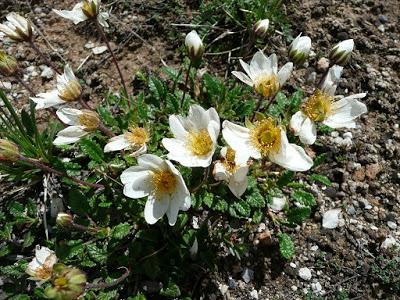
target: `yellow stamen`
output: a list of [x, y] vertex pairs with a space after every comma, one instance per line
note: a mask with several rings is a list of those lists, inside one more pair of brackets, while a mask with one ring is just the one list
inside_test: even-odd
[[237, 168], [235, 161], [235, 155], [236, 153], [232, 148], [228, 147], [227, 150], [224, 161], [223, 162], [224, 165], [226, 170], [231, 173], [233, 173]]
[[199, 131], [193, 131], [189, 133], [187, 145], [188, 149], [192, 152], [193, 155], [198, 156], [204, 156], [210, 153], [213, 149], [213, 142], [207, 130], [206, 129], [202, 129]]
[[330, 115], [332, 108], [333, 97], [328, 95], [318, 89], [314, 94], [310, 96], [304, 104], [302, 108], [303, 113], [308, 116], [311, 120], [315, 122], [319, 122], [323, 121]]
[[155, 191], [156, 198], [159, 199], [164, 195], [167, 194], [172, 194], [176, 189], [177, 181], [176, 177], [171, 171], [167, 170], [159, 170], [154, 172], [152, 177], [152, 181]]
[[96, 4], [93, 0], [83, 0], [81, 9], [84, 14], [89, 18], [93, 18], [97, 16], [98, 12], [98, 8]]
[[63, 100], [69, 102], [78, 100], [81, 94], [82, 89], [81, 86], [77, 80], [69, 80], [66, 86], [61, 90], [59, 90], [59, 92], [58, 96]]
[[125, 133], [125, 138], [133, 145], [142, 146], [146, 144], [149, 141], [150, 137], [148, 132], [145, 128], [137, 127], [132, 127], [129, 132]]
[[267, 98], [273, 96], [278, 92], [280, 87], [279, 82], [279, 81], [276, 75], [270, 74], [272, 75], [260, 74], [254, 81], [254, 86], [256, 91], [260, 94]]
[[256, 149], [263, 155], [267, 155], [279, 152], [281, 144], [281, 129], [277, 126], [275, 121], [271, 118], [266, 118], [266, 119], [259, 121], [255, 123], [255, 127], [250, 131], [250, 138], [251, 142]]
[[47, 267], [47, 266], [44, 265], [36, 269], [35, 273], [35, 277], [42, 280], [45, 280], [50, 278], [52, 274], [52, 269]]
[[98, 115], [96, 112], [88, 110], [82, 110], [83, 114], [82, 113], [79, 117], [79, 124], [82, 126], [84, 126], [86, 131], [93, 131], [97, 129], [100, 123], [100, 120]]
[[65, 287], [68, 283], [68, 280], [66, 278], [60, 277], [62, 278], [56, 278], [54, 281], [54, 285], [59, 288]]

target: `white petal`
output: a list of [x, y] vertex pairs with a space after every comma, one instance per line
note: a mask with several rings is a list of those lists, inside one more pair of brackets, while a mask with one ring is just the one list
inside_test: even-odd
[[66, 66], [65, 64], [64, 71], [64, 75], [67, 81], [76, 80], [76, 78], [74, 74], [72, 69], [68, 63]]
[[233, 71], [232, 70], [232, 74], [235, 76], [244, 83], [252, 87], [254, 85], [252, 80], [245, 74], [243, 72]]
[[145, 144], [138, 149], [129, 154], [130, 157], [138, 157], [138, 156], [146, 153], [147, 151], [147, 145]]
[[82, 3], [77, 3], [71, 11], [67, 10], [59, 10], [53, 9], [54, 12], [58, 15], [62, 17], [70, 20], [73, 21], [74, 24], [77, 24], [88, 19], [88, 18], [83, 12], [81, 8], [82, 7]]
[[62, 145], [69, 144], [77, 142], [80, 138], [88, 134], [90, 132], [85, 131], [82, 126], [70, 126], [66, 128], [57, 133], [57, 137], [53, 142], [54, 145]]
[[232, 176], [233, 180], [238, 181], [242, 181], [246, 179], [247, 177], [247, 175], [249, 168], [246, 164], [246, 166], [239, 167]]
[[56, 90], [52, 90], [52, 91], [45, 93], [41, 93], [36, 96], [38, 97], [30, 97], [31, 100], [36, 103], [36, 107], [35, 108], [36, 110], [41, 109], [43, 109], [51, 107], [65, 103], [65, 101], [61, 99], [58, 95], [58, 91]]
[[180, 207], [182, 207], [186, 197], [187, 197], [187, 194], [183, 193], [181, 189], [177, 188], [176, 192], [170, 196], [169, 206], [166, 212], [168, 220], [170, 226], [174, 226], [176, 222]]
[[125, 134], [123, 134], [111, 138], [106, 145], [105, 144], [104, 151], [105, 153], [115, 151], [119, 151], [125, 149], [126, 149], [131, 146], [131, 143], [126, 139]]
[[66, 107], [58, 109], [56, 113], [59, 119], [64, 123], [68, 125], [79, 125], [79, 118], [82, 114], [82, 111], [77, 109]]
[[289, 78], [292, 72], [293, 68], [293, 64], [292, 62], [288, 62], [279, 70], [278, 74], [278, 78], [280, 86], [282, 87]]
[[281, 147], [280, 151], [276, 154], [270, 154], [269, 159], [273, 162], [289, 170], [296, 171], [304, 171], [308, 170], [312, 167], [313, 163], [312, 159], [306, 154], [303, 148], [294, 144], [290, 144], [287, 139], [286, 133], [282, 129], [281, 134]]
[[182, 119], [174, 115], [171, 115], [169, 118], [169, 123], [170, 129], [173, 134], [175, 137], [176, 138], [181, 140], [185, 140], [188, 134], [188, 133], [184, 127], [184, 124], [182, 123]]
[[321, 85], [321, 90], [330, 96], [334, 96], [335, 94], [336, 89], [339, 83], [343, 67], [337, 65], [333, 65], [329, 70], [326, 77], [325, 78]]
[[138, 162], [139, 166], [152, 170], [157, 170], [166, 168], [165, 167], [165, 165], [164, 160], [157, 156], [152, 154], [143, 154], [138, 158]]
[[149, 196], [147, 201], [145, 205], [144, 215], [145, 219], [148, 224], [154, 224], [160, 219], [161, 219], [166, 212], [169, 207], [169, 196], [164, 197], [160, 199], [157, 199], [152, 196]]
[[205, 109], [199, 105], [190, 105], [188, 117], [195, 129], [199, 131], [208, 127], [209, 120], [209, 116]]
[[53, 251], [46, 247], [37, 247], [35, 250], [35, 256], [38, 261], [40, 264], [44, 264], [46, 260], [49, 256], [54, 255], [54, 251]]
[[296, 136], [299, 136], [301, 141], [302, 142], [309, 145], [313, 144], [315, 142], [317, 133], [316, 131], [316, 127], [315, 123], [302, 112], [298, 111], [297, 113], [293, 115], [290, 122], [290, 126]]
[[250, 139], [249, 134], [250, 130], [245, 127], [240, 126], [225, 120], [222, 125], [223, 129], [222, 134], [225, 140], [230, 147], [236, 151], [236, 155], [240, 155], [242, 157], [250, 157], [257, 159], [261, 158], [261, 154], [253, 147], [250, 144]]
[[204, 157], [198, 157], [193, 155], [187, 148], [185, 142], [177, 139], [164, 138], [162, 141], [163, 146], [169, 151], [168, 155], [168, 159], [173, 160], [178, 162], [182, 165], [188, 167], [207, 167], [211, 164], [212, 158], [212, 153]]
[[228, 186], [231, 192], [238, 198], [240, 198], [246, 190], [248, 185], [248, 181], [246, 177], [244, 180], [240, 181], [230, 180]]
[[260, 74], [271, 74], [272, 72], [271, 65], [271, 61], [264, 55], [262, 51], [257, 51], [254, 55], [251, 61], [250, 66], [250, 71], [252, 75], [252, 76], [256, 77]]
[[26, 273], [33, 277], [37, 276], [36, 275], [36, 270], [42, 266], [36, 258], [36, 256], [28, 265], [26, 271]]
[[148, 195], [152, 192], [153, 188], [152, 181], [151, 183], [152, 178], [151, 171], [146, 170], [134, 169], [131, 167], [124, 171], [121, 175], [121, 181], [124, 185], [124, 189], [123, 192], [125, 196], [135, 199], [144, 197]]
[[296, 136], [298, 136], [300, 131], [301, 131], [301, 127], [303, 123], [307, 117], [302, 111], [297, 111], [291, 118], [290, 123], [290, 127], [293, 132]]
[[98, 14], [97, 19], [100, 25], [104, 27], [104, 28], [108, 28], [109, 26], [107, 22], [107, 21], [109, 18], [109, 14], [106, 12], [102, 12]]
[[361, 93], [363, 94], [358, 94], [347, 97], [340, 100], [332, 104], [332, 114], [322, 123], [330, 127], [335, 128], [348, 127], [349, 124], [354, 124], [353, 120], [358, 117], [362, 114], [367, 112], [367, 108], [365, 104], [361, 102], [356, 100], [356, 99], [365, 97], [366, 93]]
[[218, 114], [215, 108], [209, 108], [207, 111], [210, 122], [211, 121], [215, 122], [217, 125], [217, 127], [216, 127], [218, 130], [217, 135], [219, 134], [220, 126], [220, 119]]
[[268, 58], [270, 66], [270, 68], [272, 72], [272, 74], [277, 74], [278, 72], [278, 61], [277, 57], [275, 53], [271, 54]]
[[254, 74], [252, 74], [250, 69], [250, 65], [245, 62], [241, 59], [239, 60], [242, 67], [248, 76], [251, 80], [252, 81], [257, 77], [252, 75]]
[[231, 175], [226, 169], [223, 163], [218, 162], [214, 164], [213, 175], [216, 181], [229, 181], [230, 175]]
[[14, 36], [15, 34], [16, 33], [7, 26], [8, 25], [0, 24], [0, 31], [7, 35], [8, 36]]

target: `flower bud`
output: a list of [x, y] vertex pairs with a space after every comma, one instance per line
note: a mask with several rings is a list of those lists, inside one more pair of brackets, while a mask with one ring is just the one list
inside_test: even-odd
[[31, 41], [33, 34], [33, 30], [31, 22], [25, 18], [16, 13], [12, 12], [6, 16], [7, 21], [3, 24], [0, 24], [0, 31], [4, 33], [8, 37], [14, 41], [18, 42], [25, 41]]
[[189, 34], [188, 33], [185, 39], [185, 44], [188, 54], [188, 55], [191, 60], [191, 61], [196, 63], [200, 61], [204, 52], [204, 46], [202, 41], [198, 35], [196, 31], [192, 30]]
[[70, 227], [73, 223], [73, 219], [71, 215], [66, 213], [58, 213], [56, 220], [56, 224], [61, 227]]
[[20, 155], [19, 150], [17, 145], [10, 141], [4, 139], [0, 139], [0, 160], [9, 161], [13, 162], [17, 161]]
[[331, 50], [329, 58], [333, 64], [342, 65], [342, 66], [348, 62], [351, 56], [354, 47], [354, 43], [353, 39], [349, 39], [339, 43], [335, 46]]
[[76, 299], [84, 292], [87, 281], [86, 276], [82, 271], [76, 268], [66, 266], [62, 264], [56, 264], [53, 268], [54, 273], [52, 280], [52, 286], [45, 289], [45, 295], [51, 299], [56, 299], [69, 300]]
[[301, 36], [301, 34], [296, 37], [296, 38], [291, 44], [289, 48], [289, 56], [292, 62], [295, 64], [300, 66], [304, 64], [304, 63], [308, 57], [311, 50], [311, 40], [309, 37], [305, 36]]
[[0, 51], [0, 73], [5, 76], [10, 76], [16, 73], [18, 66], [17, 61], [12, 57], [8, 55], [3, 51]]
[[270, 23], [269, 19], [262, 19], [264, 20], [259, 20], [253, 27], [253, 31], [255, 35], [262, 38], [265, 37], [269, 28], [269, 23]]
[[89, 18], [95, 18], [99, 13], [99, 6], [96, 0], [83, 0], [82, 5], [82, 12]]

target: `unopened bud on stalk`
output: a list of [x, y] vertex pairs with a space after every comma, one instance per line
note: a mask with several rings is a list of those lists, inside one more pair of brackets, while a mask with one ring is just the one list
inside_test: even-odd
[[95, 18], [99, 13], [99, 5], [97, 2], [97, 0], [83, 0], [82, 5], [82, 12], [89, 18]]
[[20, 156], [20, 153], [17, 145], [10, 141], [4, 139], [0, 139], [0, 162], [1, 160], [5, 161], [9, 161], [13, 162], [17, 161]]
[[289, 48], [289, 56], [292, 62], [295, 64], [300, 66], [304, 64], [304, 63], [308, 57], [311, 50], [311, 40], [309, 37], [305, 36], [301, 36], [301, 34], [296, 37], [296, 38], [291, 44]]
[[15, 74], [18, 68], [18, 65], [16, 60], [12, 57], [8, 55], [3, 51], [0, 51], [0, 73], [5, 76], [10, 76]]
[[70, 227], [73, 223], [73, 219], [71, 215], [66, 213], [58, 213], [56, 220], [56, 224], [61, 227]]
[[16, 42], [27, 41], [31, 41], [33, 34], [33, 30], [31, 22], [27, 19], [21, 16], [14, 12], [10, 12], [6, 17], [7, 21], [0, 25], [0, 31], [4, 33], [8, 37], [12, 40]]
[[189, 58], [191, 59], [192, 63], [198, 63], [201, 59], [204, 52], [204, 47], [203, 43], [201, 39], [195, 30], [192, 31], [186, 35], [185, 41], [185, 45], [188, 53]]
[[349, 39], [339, 43], [335, 46], [331, 50], [329, 58], [330, 58], [332, 64], [342, 65], [342, 66], [346, 64], [349, 61], [354, 47], [354, 43], [353, 39]]
[[255, 35], [262, 38], [265, 37], [269, 28], [269, 23], [270, 23], [269, 19], [265, 19], [257, 21], [253, 27], [253, 31]]

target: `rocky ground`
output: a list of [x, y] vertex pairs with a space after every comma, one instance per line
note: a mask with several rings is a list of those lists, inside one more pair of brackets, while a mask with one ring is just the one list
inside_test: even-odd
[[[314, 50], [307, 69], [298, 69], [290, 84], [294, 87], [300, 84], [306, 89], [317, 81], [326, 67], [324, 61], [330, 47], [338, 41], [350, 38], [355, 40], [356, 50], [350, 65], [346, 67], [337, 93], [344, 95], [368, 91], [365, 101], [370, 112], [360, 118], [358, 129], [335, 131], [322, 137], [321, 144], [309, 149], [317, 153], [328, 152], [328, 161], [318, 170], [330, 178], [334, 185], [326, 188], [313, 184], [308, 185], [318, 199], [318, 206], [311, 220], [293, 231], [297, 254], [292, 262], [286, 263], [279, 257], [276, 246], [262, 243], [262, 237], [269, 229], [269, 224], [260, 224], [248, 238], [254, 246], [241, 262], [222, 255], [220, 271], [201, 280], [200, 286], [205, 299], [400, 299], [400, 259], [390, 246], [400, 242], [400, 129], [400, 68], [400, 29], [399, 25], [400, 7], [398, 0], [381, 1], [377, 0], [321, 1], [288, 1], [285, 5], [294, 36], [301, 32], [312, 38]], [[190, 23], [190, 12], [185, 16], [174, 14], [174, 8], [167, 5], [166, 1], [133, 1], [126, 10], [117, 5], [118, 16], [111, 19], [115, 32], [114, 47], [127, 46], [118, 53], [125, 78], [134, 80], [136, 71], [153, 72], [163, 65], [175, 65], [180, 58], [176, 48], [180, 47], [183, 33], [172, 29], [167, 23]], [[105, 46], [84, 25], [75, 27], [50, 12], [50, 7], [37, 2], [30, 6], [20, 6], [34, 21], [45, 38], [39, 38], [40, 46], [52, 45], [54, 61], [68, 61], [75, 69], [79, 67], [82, 75], [90, 89], [115, 92], [119, 80], [111, 75], [116, 73], [106, 53], [93, 54], [94, 47]], [[14, 45], [18, 58], [24, 62], [25, 79], [31, 82], [36, 91], [45, 90], [53, 84], [54, 76], [45, 66], [41, 65], [34, 53], [19, 45]], [[325, 212], [334, 208], [342, 208], [337, 229], [322, 229], [322, 218]], [[25, 99], [16, 82], [4, 80], [3, 85], [18, 99]], [[275, 46], [278, 56], [286, 57], [287, 44], [279, 37]], [[59, 8], [70, 8], [75, 0], [55, 0], [53, 6]], [[223, 73], [220, 67], [207, 65], [211, 72]], [[94, 103], [102, 100], [89, 98], [92, 93], [88, 90], [86, 97]]]

